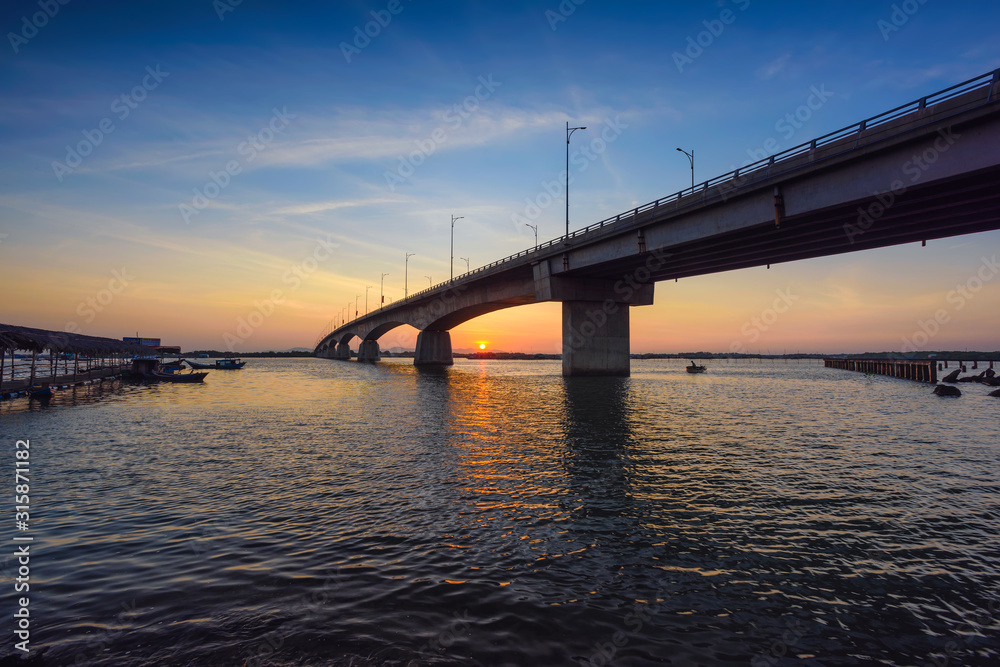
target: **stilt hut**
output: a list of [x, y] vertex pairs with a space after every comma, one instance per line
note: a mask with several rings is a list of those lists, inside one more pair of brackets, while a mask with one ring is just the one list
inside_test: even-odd
[[148, 350], [140, 346], [113, 339], [79, 334], [0, 324], [0, 397], [28, 390], [36, 384], [68, 385], [116, 376], [128, 370], [133, 356], [148, 354]]

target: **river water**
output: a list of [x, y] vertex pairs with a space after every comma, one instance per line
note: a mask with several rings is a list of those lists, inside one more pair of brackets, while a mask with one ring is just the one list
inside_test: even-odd
[[59, 392], [47, 407], [21, 399], [0, 403], [11, 516], [16, 439], [30, 439], [30, 528], [20, 533], [10, 519], [2, 571], [9, 583], [17, 573], [14, 536], [30, 536], [30, 593], [4, 593], [2, 656], [15, 654], [12, 618], [19, 595], [30, 595], [30, 652], [55, 665], [847, 665], [996, 665], [1000, 659], [1000, 402], [979, 385], [964, 385], [961, 399], [934, 397], [928, 385], [823, 368], [819, 362], [709, 362], [709, 373], [690, 376], [676, 360], [633, 361], [632, 378], [562, 378], [558, 362], [458, 361], [445, 372], [418, 372], [407, 359], [373, 365], [313, 359], [252, 359], [243, 371], [211, 372], [204, 385], [106, 385]]

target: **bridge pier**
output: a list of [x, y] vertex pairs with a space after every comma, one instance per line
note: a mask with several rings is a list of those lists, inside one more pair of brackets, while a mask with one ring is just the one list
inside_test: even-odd
[[341, 343], [336, 346], [336, 351], [331, 358], [342, 360], [351, 360], [351, 351], [349, 343]]
[[618, 303], [611, 305], [586, 301], [564, 301], [562, 305], [563, 317], [562, 375], [567, 376], [630, 376], [630, 325], [628, 304]]
[[423, 330], [418, 333], [414, 357], [414, 365], [437, 366], [449, 366], [454, 364], [453, 358], [450, 331]]
[[550, 259], [533, 264], [536, 301], [562, 301], [562, 375], [567, 376], [630, 376], [630, 306], [653, 305], [653, 283], [649, 282], [652, 268], [662, 266], [665, 260], [654, 253], [646, 258], [645, 264], [623, 274], [619, 281], [559, 276]]
[[358, 361], [365, 362], [376, 362], [380, 360], [380, 349], [377, 340], [366, 340], [361, 341], [358, 352]]

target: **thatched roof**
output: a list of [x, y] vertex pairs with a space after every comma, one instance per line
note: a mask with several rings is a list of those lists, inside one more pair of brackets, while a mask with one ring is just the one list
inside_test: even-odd
[[26, 350], [40, 352], [47, 349], [55, 352], [78, 353], [90, 355], [115, 353], [148, 355], [152, 351], [147, 347], [133, 344], [114, 339], [71, 333], [0, 324], [0, 349], [9, 350]]

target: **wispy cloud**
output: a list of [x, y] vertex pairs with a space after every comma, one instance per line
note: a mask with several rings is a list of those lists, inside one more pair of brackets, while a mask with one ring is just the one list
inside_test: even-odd
[[791, 61], [792, 53], [785, 53], [761, 67], [755, 72], [758, 78], [766, 80], [771, 79], [783, 72]]

